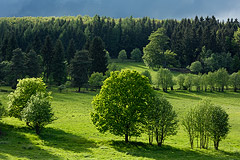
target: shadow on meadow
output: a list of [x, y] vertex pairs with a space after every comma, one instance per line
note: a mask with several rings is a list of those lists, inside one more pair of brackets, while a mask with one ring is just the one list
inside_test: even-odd
[[7, 154], [12, 156], [16, 158], [38, 159], [58, 159], [60, 158], [54, 155], [53, 155], [45, 150], [41, 149], [41, 148], [34, 144], [26, 137], [25, 133], [29, 133], [29, 128], [25, 127], [16, 127], [11, 125], [1, 124], [0, 125], [1, 132], [0, 139], [0, 159], [10, 159], [4, 155], [2, 154]]
[[187, 99], [194, 100], [198, 100], [198, 101], [202, 99], [193, 95], [197, 94], [195, 92], [187, 91], [179, 90], [175, 90], [177, 91], [170, 91], [164, 94], [164, 95], [166, 98], [175, 99], [180, 99], [178, 100]]
[[77, 153], [86, 152], [90, 152], [92, 151], [88, 149], [91, 148], [95, 148], [97, 147], [94, 141], [91, 141], [79, 136], [74, 135], [70, 133], [67, 133], [62, 130], [55, 129], [51, 128], [45, 128], [41, 134], [39, 135], [39, 139], [44, 140], [44, 145], [55, 148], [64, 149], [62, 150], [72, 151]]
[[127, 144], [125, 142], [121, 141], [111, 141], [110, 145], [117, 151], [120, 152], [133, 156], [137, 158], [142, 158], [163, 159], [183, 159], [181, 160], [190, 159], [212, 159], [210, 160], [219, 159], [230, 159], [240, 159], [240, 157], [239, 153], [231, 153], [220, 151], [214, 151], [216, 152], [220, 152], [220, 155], [222, 155], [225, 157], [221, 157], [204, 153], [199, 152], [194, 150], [187, 149], [183, 150], [169, 146], [164, 145], [164, 146], [160, 148], [156, 145], [150, 145], [145, 143], [139, 142], [131, 142]]

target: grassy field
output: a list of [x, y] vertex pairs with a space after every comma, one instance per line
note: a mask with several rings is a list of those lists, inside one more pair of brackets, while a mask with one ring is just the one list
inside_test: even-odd
[[[208, 98], [212, 100], [214, 104], [221, 105], [227, 112], [230, 116], [231, 131], [227, 138], [220, 143], [219, 151], [214, 151], [212, 141], [208, 150], [202, 149], [190, 149], [187, 136], [180, 125], [177, 135], [170, 137], [165, 141], [165, 145], [161, 148], [157, 147], [156, 143], [152, 146], [147, 144], [148, 140], [146, 134], [141, 137], [131, 137], [131, 143], [127, 144], [123, 143], [124, 137], [119, 137], [109, 134], [102, 134], [97, 131], [91, 122], [90, 113], [92, 109], [91, 104], [92, 99], [98, 93], [94, 92], [76, 93], [73, 88], [59, 94], [55, 88], [51, 89], [53, 98], [52, 106], [54, 110], [55, 114], [58, 119], [51, 124], [47, 125], [39, 137], [31, 130], [25, 126], [25, 124], [17, 119], [6, 117], [1, 120], [0, 127], [1, 132], [0, 139], [0, 159], [89, 159], [185, 159], [240, 159], [240, 93], [236, 93], [229, 91], [224, 93], [212, 92], [204, 92], [172, 91], [168, 93], [164, 93], [161, 91], [157, 91], [157, 94], [162, 94], [171, 102], [178, 114], [180, 120], [186, 111], [191, 107], [198, 103], [201, 99]], [[141, 72], [147, 69], [142, 63], [136, 63], [128, 62], [117, 64], [124, 69], [134, 69]], [[0, 92], [0, 101], [6, 106], [8, 101], [7, 96], [10, 92]], [[157, 72], [151, 71], [153, 78]], [[7, 86], [3, 90], [10, 90]]]

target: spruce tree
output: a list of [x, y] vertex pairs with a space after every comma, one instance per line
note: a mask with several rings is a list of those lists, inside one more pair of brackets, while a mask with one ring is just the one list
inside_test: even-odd
[[78, 87], [78, 92], [80, 92], [81, 87], [86, 83], [88, 82], [89, 74], [91, 66], [91, 59], [89, 57], [89, 52], [86, 50], [81, 50], [83, 51], [78, 51], [76, 52], [74, 57], [71, 62], [71, 69], [70, 73], [72, 78], [72, 82], [75, 87]]
[[66, 56], [68, 64], [70, 64], [72, 58], [73, 58], [76, 51], [74, 39], [71, 39], [68, 46], [67, 51], [67, 56]]
[[47, 82], [48, 80], [52, 70], [52, 66], [53, 54], [53, 47], [52, 42], [50, 36], [47, 36], [45, 40], [45, 42], [41, 52], [43, 59], [44, 74], [44, 78], [45, 78]]
[[26, 69], [25, 62], [25, 58], [24, 54], [20, 48], [18, 48], [14, 50], [12, 56], [13, 54], [11, 61], [12, 61], [11, 74], [11, 83], [10, 81], [12, 88], [15, 88], [17, 83], [17, 80], [20, 79], [24, 78], [25, 77]]
[[99, 37], [95, 37], [92, 41], [90, 45], [89, 52], [90, 52], [90, 56], [92, 59], [92, 67], [91, 71], [92, 73], [95, 72], [103, 73], [104, 74], [107, 70], [107, 64], [106, 51], [104, 49], [104, 45], [102, 39]]
[[40, 76], [40, 75], [42, 71], [41, 63], [41, 59], [36, 53], [34, 50], [30, 50], [30, 52], [26, 54], [26, 59], [25, 63], [26, 67], [26, 76], [27, 74], [30, 78], [35, 77], [35, 78]]
[[66, 71], [65, 58], [63, 45], [60, 39], [58, 39], [55, 46], [54, 51], [54, 55], [53, 59], [52, 68], [53, 78], [54, 82], [56, 82], [58, 86], [62, 84], [66, 81]]

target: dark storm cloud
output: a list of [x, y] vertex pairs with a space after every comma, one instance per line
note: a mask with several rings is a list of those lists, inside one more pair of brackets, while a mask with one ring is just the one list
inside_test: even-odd
[[88, 15], [92, 16], [96, 14], [118, 18], [121, 17], [128, 17], [132, 15], [134, 17], [141, 17], [148, 16], [152, 18], [164, 19], [169, 18], [181, 19], [182, 18], [192, 18], [196, 16], [210, 16], [215, 15], [218, 19], [235, 18], [239, 18], [240, 12], [238, 8], [240, 7], [240, 0], [173, 0], [0, 0], [1, 3], [0, 8], [0, 16], [63, 16], [74, 15]]

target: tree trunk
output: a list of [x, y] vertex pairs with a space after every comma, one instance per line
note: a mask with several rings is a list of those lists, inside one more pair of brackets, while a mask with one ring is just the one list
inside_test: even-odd
[[237, 88], [235, 86], [234, 88], [234, 92], [237, 92]]
[[219, 142], [220, 141], [214, 141], [214, 146], [216, 150], [218, 150]]
[[40, 133], [40, 127], [37, 123], [35, 127], [36, 131], [36, 134], [39, 135]]
[[128, 143], [129, 142], [128, 139], [128, 134], [125, 134], [125, 142]]
[[81, 86], [80, 88], [79, 86], [78, 91], [80, 93]]

